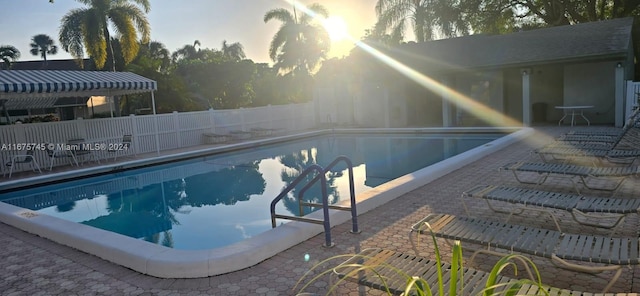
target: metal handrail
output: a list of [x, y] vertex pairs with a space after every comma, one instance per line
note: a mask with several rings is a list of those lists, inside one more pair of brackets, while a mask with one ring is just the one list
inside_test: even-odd
[[[325, 246], [329, 247], [333, 245], [331, 241], [330, 228], [329, 211], [329, 207], [323, 207], [323, 221], [315, 219], [292, 216], [280, 215], [276, 215], [275, 210], [276, 204], [292, 190], [309, 174], [314, 171], [320, 175], [324, 176], [324, 172], [323, 168], [316, 164], [315, 164], [308, 167], [290, 184], [271, 202], [270, 208], [272, 228], [276, 228], [276, 218], [280, 218], [308, 222], [318, 224], [323, 224], [325, 235]], [[321, 178], [322, 196], [323, 204], [328, 205], [328, 199], [326, 182], [326, 178]]]
[[326, 179], [325, 174], [342, 161], [346, 163], [349, 176], [350, 198], [350, 207], [326, 205], [330, 208], [337, 210], [350, 210], [352, 218], [352, 233], [359, 233], [358, 227], [355, 194], [355, 189], [353, 171], [353, 165], [351, 161], [348, 157], [342, 155], [337, 157], [334, 161], [324, 168], [323, 173], [316, 176], [301, 189], [299, 193], [299, 211], [302, 216], [303, 210], [303, 206], [316, 207], [325, 207], [321, 204], [303, 202], [303, 197], [306, 191], [320, 179]]
[[[357, 220], [357, 216], [355, 196], [355, 191], [352, 162], [345, 156], [339, 156], [324, 169], [320, 166], [315, 164], [308, 167], [271, 202], [270, 208], [272, 228], [276, 228], [276, 218], [286, 219], [319, 224], [323, 224], [325, 235], [325, 246], [329, 247], [333, 246], [331, 239], [329, 212], [329, 208], [340, 210], [350, 210], [352, 217], [352, 233], [359, 233]], [[340, 161], [344, 161], [347, 165], [349, 173], [350, 196], [351, 206], [349, 207], [329, 205], [328, 199], [326, 173]], [[318, 174], [303, 187], [299, 193], [298, 199], [300, 210], [300, 215], [302, 216], [302, 206], [323, 207], [323, 220], [293, 216], [275, 214], [275, 205], [290, 192], [312, 172], [316, 172]], [[322, 204], [308, 203], [302, 201], [305, 192], [318, 181], [321, 181]]]

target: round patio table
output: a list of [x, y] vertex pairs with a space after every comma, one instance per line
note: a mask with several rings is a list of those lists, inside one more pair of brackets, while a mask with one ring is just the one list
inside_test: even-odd
[[588, 119], [584, 114], [584, 110], [591, 109], [595, 106], [591, 105], [584, 105], [582, 106], [557, 106], [554, 108], [558, 109], [563, 110], [564, 114], [562, 118], [559, 121], [559, 125], [561, 125], [564, 119], [569, 115], [571, 116], [571, 126], [574, 126], [575, 120], [575, 116], [578, 115], [582, 117], [587, 123], [587, 125], [590, 125], [590, 121]]

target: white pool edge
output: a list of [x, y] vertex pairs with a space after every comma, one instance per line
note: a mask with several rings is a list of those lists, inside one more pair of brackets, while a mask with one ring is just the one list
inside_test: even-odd
[[[197, 278], [218, 275], [243, 269], [257, 264], [293, 246], [309, 239], [323, 232], [323, 226], [300, 222], [290, 222], [256, 236], [228, 246], [209, 250], [176, 250], [85, 225], [64, 220], [0, 202], [0, 221], [17, 228], [53, 241], [93, 255], [144, 274], [162, 278]], [[412, 173], [388, 182], [357, 196], [357, 214], [362, 214], [452, 172], [518, 141], [534, 133], [532, 128], [523, 128], [518, 131], [481, 146]], [[331, 225], [335, 226], [350, 220], [350, 213], [342, 211], [330, 211]], [[319, 218], [322, 213], [316, 212], [309, 216]]]

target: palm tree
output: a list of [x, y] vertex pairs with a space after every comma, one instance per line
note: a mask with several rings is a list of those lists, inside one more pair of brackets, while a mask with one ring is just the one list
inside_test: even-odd
[[200, 52], [200, 48], [201, 44], [199, 40], [195, 40], [193, 44], [194, 45], [186, 45], [182, 48], [177, 50], [172, 54], [172, 58], [174, 62], [176, 62], [180, 60], [190, 60], [199, 59], [201, 56]]
[[47, 54], [56, 54], [58, 49], [54, 42], [48, 35], [44, 34], [39, 34], [32, 37], [31, 50], [30, 49], [31, 54], [36, 56], [39, 55], [43, 58], [45, 65], [47, 64]]
[[328, 17], [328, 11], [320, 4], [314, 3], [308, 7], [309, 13], [305, 13], [298, 17], [294, 6], [293, 13], [283, 8], [274, 9], [267, 12], [264, 17], [265, 23], [273, 19], [279, 20], [283, 23], [272, 39], [269, 50], [270, 58], [275, 62], [274, 67], [283, 73], [296, 72], [301, 72], [307, 74], [313, 71], [317, 66], [321, 60], [325, 58], [330, 48], [330, 39], [326, 30], [321, 26], [320, 22], [314, 22], [314, 16]]
[[229, 45], [226, 40], [223, 40], [222, 45], [221, 52], [222, 50], [223, 55], [226, 59], [234, 61], [238, 61], [242, 60], [246, 57], [243, 46], [238, 42]]
[[20, 52], [16, 47], [9, 45], [0, 45], [0, 60], [2, 63], [0, 69], [9, 69], [11, 68], [11, 64], [16, 61], [20, 56]]
[[[59, 38], [63, 49], [78, 59], [84, 55], [85, 46], [90, 57], [92, 57], [98, 69], [104, 68], [108, 56], [114, 57], [114, 50], [111, 41], [111, 33], [108, 25], [112, 25], [116, 32], [121, 46], [121, 52], [126, 65], [136, 57], [139, 47], [138, 35], [143, 43], [147, 43], [150, 38], [150, 26], [144, 13], [148, 13], [150, 9], [149, 0], [75, 0], [89, 6], [85, 8], [73, 9], [62, 18]], [[116, 72], [115, 59], [112, 58], [111, 70]]]
[[445, 36], [454, 36], [458, 34], [468, 34], [469, 30], [468, 22], [465, 19], [466, 15], [465, 10], [462, 5], [464, 1], [438, 0], [378, 0], [376, 4], [375, 9], [378, 20], [375, 26], [377, 32], [381, 33], [390, 31], [391, 37], [393, 39], [403, 40], [407, 24], [411, 24], [417, 42], [422, 42], [433, 39], [439, 33]]
[[163, 43], [155, 41], [153, 41], [148, 44], [149, 55], [152, 59], [160, 61], [160, 66], [159, 71], [162, 72], [168, 70], [171, 62], [170, 53]]
[[[150, 40], [150, 26], [144, 13], [148, 13], [150, 9], [149, 0], [75, 0], [90, 7], [85, 8], [73, 9], [62, 18], [59, 39], [63, 49], [78, 59], [83, 58], [85, 48], [98, 69], [103, 69], [108, 57], [111, 57], [111, 70], [116, 72], [116, 62], [109, 25], [112, 25], [116, 32], [125, 65], [132, 61], [137, 55], [139, 48], [138, 32], [141, 37], [139, 42], [146, 43]], [[115, 114], [120, 117], [120, 101], [118, 96], [114, 96]], [[143, 7], [142, 11], [139, 6]]]

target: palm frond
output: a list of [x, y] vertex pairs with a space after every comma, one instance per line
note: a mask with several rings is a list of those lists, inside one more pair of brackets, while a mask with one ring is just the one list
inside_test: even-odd
[[84, 21], [89, 13], [88, 9], [73, 9], [64, 16], [63, 16], [59, 33], [59, 40], [63, 49], [71, 54], [74, 58], [79, 59], [84, 56], [84, 36], [85, 28]]
[[274, 19], [278, 20], [286, 24], [291, 23], [295, 23], [295, 20], [292, 14], [287, 10], [283, 8], [277, 8], [279, 9], [274, 9], [267, 12], [264, 17], [264, 22], [266, 23], [271, 20]]
[[87, 13], [83, 16], [85, 17], [81, 24], [83, 41], [88, 54], [92, 57], [98, 69], [102, 69], [105, 65], [107, 57], [107, 42], [105, 34], [105, 31], [107, 24], [101, 21], [100, 12], [96, 9], [91, 8], [87, 10]]
[[125, 63], [131, 62], [136, 56], [138, 52], [139, 48], [139, 44], [137, 40], [134, 27], [133, 22], [130, 18], [124, 18], [112, 17], [111, 19], [116, 29], [117, 37], [120, 42], [122, 54]]
[[314, 20], [319, 18], [320, 17], [325, 18], [329, 17], [329, 13], [327, 9], [323, 6], [317, 3], [314, 3], [306, 7], [306, 12], [302, 14], [302, 16], [298, 19], [300, 19], [299, 23], [302, 24], [311, 24]]

